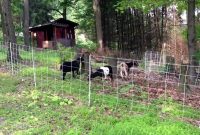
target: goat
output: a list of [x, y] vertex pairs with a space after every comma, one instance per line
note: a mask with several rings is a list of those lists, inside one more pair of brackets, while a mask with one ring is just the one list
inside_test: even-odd
[[129, 72], [131, 67], [133, 66], [138, 67], [139, 65], [137, 61], [132, 62], [126, 63], [128, 67], [128, 74]]
[[[113, 80], [113, 76], [112, 67], [110, 66], [102, 66], [104, 67], [100, 67], [99, 69], [96, 69], [96, 71], [91, 73], [90, 78], [91, 79], [92, 79], [99, 76], [100, 77], [104, 77], [106, 80], [108, 75], [109, 76], [112, 82]], [[89, 76], [88, 79], [89, 81]]]
[[124, 79], [128, 77], [128, 66], [125, 62], [121, 62], [123, 63], [120, 63], [118, 67], [119, 69], [119, 73], [121, 78]]
[[135, 62], [124, 63], [126, 62], [121, 62], [118, 67], [119, 68], [120, 76], [122, 79], [128, 78], [129, 72], [131, 67], [133, 66], [138, 67], [138, 65], [139, 65], [137, 61], [133, 61]]
[[60, 70], [62, 70], [63, 76], [63, 80], [65, 80], [66, 73], [68, 72], [72, 72], [73, 73], [73, 77], [75, 77], [74, 71], [75, 73], [75, 70], [78, 76], [79, 72], [80, 64], [83, 64], [84, 59], [82, 58], [84, 57], [80, 57], [75, 60], [73, 61], [67, 61], [63, 62], [61, 66], [60, 65]]

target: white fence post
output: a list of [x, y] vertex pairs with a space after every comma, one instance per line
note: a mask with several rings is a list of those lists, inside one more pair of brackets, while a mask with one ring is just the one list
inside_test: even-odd
[[89, 82], [88, 91], [89, 89], [88, 94], [88, 106], [91, 106], [91, 71], [92, 73], [91, 68], [91, 54], [89, 54], [89, 62], [88, 60], [89, 64]]
[[36, 84], [36, 74], [35, 67], [34, 54], [33, 56], [34, 51], [33, 50], [34, 50], [32, 45], [32, 60], [33, 68], [34, 81], [34, 85], [35, 89], [37, 85]]
[[11, 71], [13, 72], [11, 72], [13, 76], [14, 73], [13, 60], [12, 47], [12, 43], [11, 42], [9, 43], [10, 47], [10, 51], [9, 49], [10, 53], [10, 55], [11, 59], [10, 57], [11, 65]]

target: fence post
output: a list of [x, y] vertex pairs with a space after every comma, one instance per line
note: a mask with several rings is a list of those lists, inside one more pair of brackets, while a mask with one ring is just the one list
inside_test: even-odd
[[145, 51], [144, 60], [144, 65], [145, 77], [146, 79], [147, 67], [147, 62], [146, 57], [146, 53]]
[[113, 73], [113, 77], [112, 84], [113, 87], [115, 81], [114, 81], [117, 77], [117, 62], [118, 58], [117, 60], [117, 55], [113, 54], [112, 57], [113, 58], [110, 58], [108, 62], [110, 66], [111, 64], [112, 68], [113, 72], [112, 70]]
[[14, 73], [13, 60], [12, 47], [12, 43], [10, 41], [9, 46], [10, 44], [9, 48], [10, 46], [9, 50], [10, 48], [9, 52], [10, 50], [10, 55], [11, 59], [10, 57], [11, 66], [12, 76]]
[[35, 67], [34, 54], [33, 56], [34, 50], [32, 45], [32, 60], [33, 68], [34, 82], [34, 86], [36, 90], [36, 74]]
[[86, 74], [89, 74], [89, 71], [91, 67], [89, 67], [91, 63], [91, 56], [89, 52], [86, 52], [84, 55], [84, 70]]
[[92, 73], [91, 68], [91, 55], [89, 55], [88, 64], [87, 63], [89, 70], [88, 69], [89, 73], [89, 77], [88, 80], [89, 78], [89, 82], [88, 91], [89, 89], [88, 94], [88, 106], [91, 106], [91, 71]]
[[186, 64], [181, 64], [181, 73], [180, 78], [181, 86], [180, 84], [181, 88], [180, 86], [181, 91], [185, 90], [183, 91], [186, 92], [189, 90], [190, 90], [189, 83], [188, 85], [189, 80], [188, 71], [188, 65]]

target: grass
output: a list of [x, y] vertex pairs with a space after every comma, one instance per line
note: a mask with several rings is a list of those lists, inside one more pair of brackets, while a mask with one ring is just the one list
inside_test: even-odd
[[[162, 134], [169, 135], [173, 134], [182, 135], [196, 135], [200, 134], [200, 130], [197, 128], [187, 123], [174, 118], [182, 117], [182, 108], [179, 107], [179, 104], [169, 100], [170, 101], [164, 105], [171, 107], [171, 109], [163, 109], [159, 110], [158, 104], [163, 104], [162, 98], [153, 102], [151, 106], [147, 107], [139, 103], [135, 103], [130, 108], [131, 102], [121, 98], [117, 100], [113, 95], [100, 95], [93, 92], [92, 101], [93, 106], [88, 108], [86, 104], [87, 98], [87, 85], [84, 81], [79, 87], [77, 84], [78, 79], [62, 81], [56, 80], [50, 76], [48, 82], [39, 83], [38, 79], [38, 85], [35, 89], [31, 84], [30, 74], [26, 74], [25, 78], [25, 82], [21, 82], [19, 78], [11, 77], [6, 74], [0, 74], [1, 82], [0, 80], [1, 85], [0, 100], [0, 117], [5, 120], [0, 124], [0, 133], [7, 134], [25, 135], [28, 134], [90, 134], [118, 135], [131, 134], [143, 135], [145, 134], [149, 135], [153, 134], [157, 135]], [[185, 117], [196, 119], [200, 119], [199, 111], [189, 108], [185, 108]], [[38, 76], [41, 72], [43, 74], [45, 68], [41, 68], [42, 70], [37, 70]], [[163, 113], [168, 114], [167, 116], [161, 117]], [[26, 73], [26, 70], [22, 71]], [[127, 89], [127, 85], [124, 89]]]
[[[196, 126], [190, 124], [184, 119], [188, 119], [193, 121], [200, 120], [200, 110], [185, 106], [185, 107], [169, 98], [167, 100], [162, 98], [149, 101], [147, 101], [147, 94], [139, 86], [131, 84], [125, 85], [117, 91], [113, 89], [110, 85], [104, 82], [104, 86], [100, 83], [98, 81], [91, 86], [91, 107], [88, 107], [88, 83], [86, 80], [86, 75], [84, 74], [73, 79], [70, 73], [67, 74], [65, 82], [61, 80], [61, 72], [53, 67], [52, 63], [59, 62], [59, 55], [53, 52], [46, 50], [45, 53], [39, 52], [35, 52], [36, 68], [34, 69], [29, 65], [21, 67], [15, 67], [20, 69], [18, 74], [11, 76], [7, 74], [0, 73], [0, 134], [13, 134], [17, 135], [40, 134], [80, 135], [84, 134], [99, 135], [127, 135], [131, 134], [140, 135], [159, 135], [163, 134], [168, 135], [200, 135], [200, 129]], [[119, 95], [128, 91], [133, 87], [142, 93], [140, 97], [134, 95], [130, 98], [123, 98]], [[33, 57], [24, 51], [22, 57], [27, 60], [31, 60]], [[101, 90], [107, 90], [107, 94], [100, 93]], [[72, 59], [71, 54], [67, 58]], [[34, 80], [34, 72], [35, 74], [36, 80]]]
[[17, 80], [15, 80], [5, 74], [1, 74], [0, 72], [1, 79], [0, 77], [0, 87], [1, 93], [13, 92], [16, 91], [16, 85], [20, 82]]
[[[35, 49], [32, 53], [32, 50], [26, 51], [21, 48], [19, 48], [20, 55], [23, 60], [23, 61], [27, 61], [32, 62], [33, 58], [37, 63], [43, 64], [41, 65], [51, 66], [57, 64], [57, 65], [61, 63], [62, 61], [66, 60], [72, 60], [74, 58], [75, 54], [75, 50], [71, 48], [67, 48], [64, 50], [52, 50], [48, 49], [40, 51], [36, 51]], [[0, 47], [0, 61], [2, 61], [6, 59], [7, 55], [7, 50], [1, 46]]]

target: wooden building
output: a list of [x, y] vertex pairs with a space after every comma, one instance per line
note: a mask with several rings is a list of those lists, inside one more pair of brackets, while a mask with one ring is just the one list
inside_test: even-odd
[[67, 47], [68, 46], [74, 46], [75, 44], [75, 29], [78, 24], [74, 22], [62, 18], [55, 20], [41, 25], [33, 26], [35, 27], [30, 27], [29, 30], [31, 34], [31, 37], [32, 45], [36, 46], [38, 48], [51, 48], [56, 49], [57, 47], [56, 48], [57, 43], [60, 43]]

